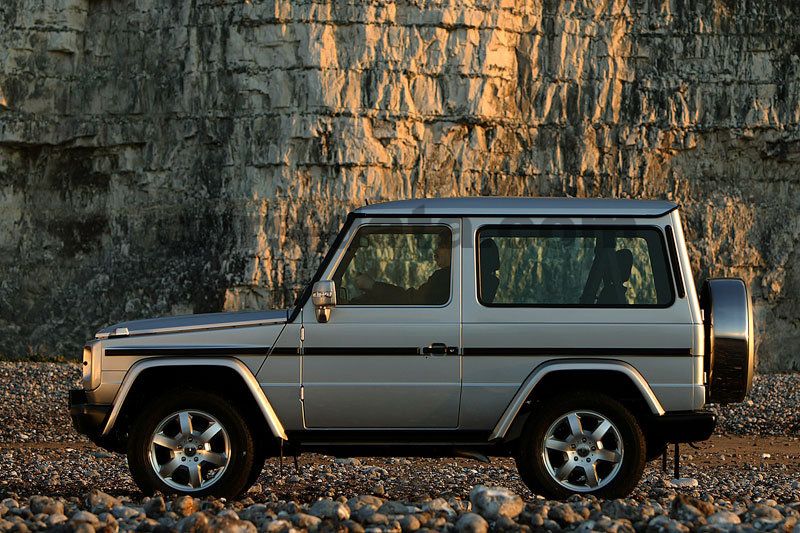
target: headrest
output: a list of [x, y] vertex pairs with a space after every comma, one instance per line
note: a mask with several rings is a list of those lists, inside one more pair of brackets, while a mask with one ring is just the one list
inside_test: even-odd
[[616, 260], [619, 271], [620, 281], [624, 283], [630, 279], [633, 263], [633, 253], [628, 249], [621, 249], [616, 252]]
[[485, 271], [493, 272], [499, 269], [500, 265], [499, 252], [497, 245], [494, 240], [490, 238], [480, 240], [480, 250], [481, 268], [487, 270]]

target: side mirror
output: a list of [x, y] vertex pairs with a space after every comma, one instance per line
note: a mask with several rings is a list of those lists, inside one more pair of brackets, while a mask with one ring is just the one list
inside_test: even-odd
[[330, 280], [321, 280], [313, 284], [311, 296], [313, 304], [315, 308], [317, 321], [321, 323], [325, 323], [329, 321], [332, 308], [336, 306], [336, 289], [334, 281]]

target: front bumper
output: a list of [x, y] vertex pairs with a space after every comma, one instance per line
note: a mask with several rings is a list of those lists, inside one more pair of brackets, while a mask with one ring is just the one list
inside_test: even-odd
[[661, 416], [652, 418], [648, 426], [648, 433], [664, 442], [675, 443], [704, 441], [709, 439], [713, 433], [716, 426], [716, 416], [708, 411], [684, 411], [680, 412], [668, 412]]
[[111, 409], [111, 405], [102, 405], [89, 403], [86, 391], [82, 389], [74, 389], [69, 391], [69, 410], [73, 425], [77, 432], [87, 436], [97, 444], [101, 444], [102, 431]]

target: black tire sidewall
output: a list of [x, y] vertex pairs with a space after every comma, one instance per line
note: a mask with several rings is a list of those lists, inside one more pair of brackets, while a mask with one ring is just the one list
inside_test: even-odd
[[219, 480], [204, 489], [185, 493], [197, 497], [212, 495], [221, 497], [234, 498], [246, 488], [253, 467], [255, 450], [252, 434], [246, 422], [233, 406], [223, 398], [212, 393], [189, 390], [158, 397], [141, 409], [139, 417], [132, 423], [128, 443], [128, 461], [133, 479], [145, 495], [158, 491], [167, 494], [177, 494], [184, 493], [164, 483], [154, 472], [149, 459], [150, 438], [158, 424], [170, 414], [182, 410], [197, 410], [207, 412], [216, 418], [228, 433], [231, 449], [231, 460]]
[[521, 478], [534, 493], [550, 498], [563, 499], [575, 493], [554, 481], [547, 470], [542, 456], [543, 438], [547, 430], [557, 419], [571, 411], [580, 410], [594, 411], [610, 420], [618, 430], [623, 441], [624, 451], [621, 468], [608, 485], [594, 491], [578, 493], [614, 498], [627, 496], [635, 487], [641, 478], [644, 467], [646, 454], [645, 440], [640, 426], [631, 412], [618, 402], [604, 395], [594, 393], [590, 394], [576, 393], [539, 403], [529, 417], [523, 430], [516, 459]]

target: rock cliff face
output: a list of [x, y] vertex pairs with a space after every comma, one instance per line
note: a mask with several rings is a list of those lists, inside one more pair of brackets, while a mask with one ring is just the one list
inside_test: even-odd
[[792, 0], [474, 0], [385, 2], [217, 0], [3, 0], [0, 9], [0, 350], [8, 357], [40, 352], [72, 354], [101, 325], [128, 318], [174, 313], [284, 305], [313, 271], [347, 211], [368, 202], [422, 196], [479, 195], [555, 195], [669, 198], [682, 204], [696, 277], [734, 275], [747, 279], [755, 299], [761, 369], [800, 368], [800, 7]]

